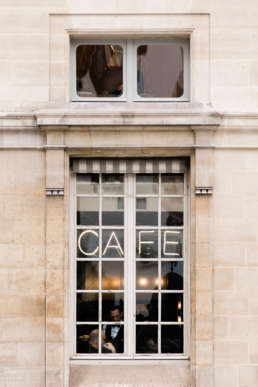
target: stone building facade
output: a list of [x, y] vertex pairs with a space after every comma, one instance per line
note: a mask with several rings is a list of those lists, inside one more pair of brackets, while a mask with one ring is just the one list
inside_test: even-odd
[[[240, 1], [204, 0], [117, 1], [0, 0], [0, 73], [1, 81], [0, 104], [0, 210], [0, 273], [1, 277], [0, 354], [0, 385], [4, 387], [160, 386], [183, 387], [258, 387], [258, 240], [258, 47], [257, 2], [253, 0]], [[187, 255], [184, 262], [186, 267], [185, 346], [182, 356], [165, 358], [96, 358], [74, 356], [73, 316], [75, 307], [73, 291], [74, 273], [74, 225], [73, 160], [111, 160], [187, 160], [188, 207], [185, 227]], [[187, 64], [190, 76], [184, 81], [190, 91], [186, 101], [74, 101], [71, 95], [74, 69], [71, 53], [74, 38], [83, 41], [166, 39], [187, 39], [190, 48]]]

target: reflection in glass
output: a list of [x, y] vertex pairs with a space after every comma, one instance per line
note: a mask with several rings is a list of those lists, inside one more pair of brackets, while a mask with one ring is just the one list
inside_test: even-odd
[[158, 329], [157, 325], [136, 325], [136, 353], [138, 354], [151, 353], [157, 353], [158, 351]]
[[183, 294], [177, 293], [162, 293], [161, 310], [161, 321], [182, 322], [183, 320]]
[[80, 225], [89, 225], [93, 226], [99, 224], [99, 198], [91, 197], [77, 197], [77, 224]]
[[103, 198], [102, 203], [102, 223], [104, 226], [111, 225], [123, 225], [124, 223], [124, 199], [122, 198], [116, 198], [118, 197], [113, 198], [107, 197], [109, 198]]
[[124, 257], [124, 231], [122, 230], [111, 229], [107, 230], [105, 228], [102, 233], [102, 254], [103, 258], [120, 258]]
[[98, 353], [98, 325], [77, 325], [76, 329], [77, 341], [76, 349], [77, 353]]
[[89, 321], [98, 321], [98, 293], [78, 293], [77, 296], [77, 320], [78, 322]]
[[124, 263], [120, 261], [109, 261], [107, 262], [103, 262], [102, 265], [102, 289], [105, 290], [122, 290], [124, 286]]
[[158, 198], [155, 198], [150, 197], [146, 198], [136, 198], [136, 225], [139, 226], [147, 226], [158, 225]]
[[152, 97], [164, 98], [166, 97], [171, 98], [181, 97], [184, 91], [183, 54], [183, 48], [178, 42], [170, 42], [166, 44], [154, 44], [142, 45], [137, 48], [137, 85], [138, 95], [145, 98]]
[[164, 353], [183, 353], [183, 326], [175, 325], [164, 325], [162, 326], [161, 327], [161, 352]]
[[139, 195], [149, 194], [147, 195], [154, 194], [158, 194], [158, 174], [137, 174], [136, 177], [136, 194]]
[[172, 262], [162, 262], [161, 265], [161, 275], [162, 277], [161, 281], [161, 285], [162, 289], [173, 290], [183, 290], [183, 262], [179, 261], [176, 261]]
[[83, 257], [85, 258], [86, 257], [91, 258], [100, 256], [99, 255], [99, 231], [97, 230], [91, 229], [88, 229], [84, 230], [78, 230], [77, 233], [78, 240], [77, 243], [77, 254], [79, 258]]
[[102, 177], [102, 193], [105, 195], [123, 195], [124, 191], [124, 186], [123, 181], [124, 183], [124, 178], [123, 174], [103, 174]]
[[140, 290], [150, 289], [153, 290], [158, 289], [158, 263], [153, 261], [145, 261], [143, 262], [136, 262], [136, 288]]
[[99, 192], [99, 175], [97, 174], [77, 174], [76, 184], [77, 186], [77, 194], [98, 194]]
[[183, 198], [173, 197], [169, 197], [171, 198], [162, 198], [161, 201], [161, 225], [164, 226], [182, 226], [183, 224]]
[[[124, 317], [124, 297], [123, 293], [115, 293], [111, 292], [113, 293], [102, 293], [102, 321], [123, 321]], [[119, 311], [119, 318], [117, 317], [113, 317], [118, 315], [117, 310]]]
[[[122, 324], [105, 324], [107, 325], [102, 325], [102, 330], [104, 334], [105, 339], [105, 343], [102, 348], [102, 353], [108, 353], [106, 350], [110, 351], [109, 353], [122, 353], [124, 352], [124, 325]], [[116, 313], [116, 310], [112, 311]]]
[[183, 232], [182, 230], [173, 230], [169, 229], [171, 230], [162, 230], [162, 239], [161, 254], [162, 258], [181, 258], [182, 256]]
[[77, 261], [77, 289], [80, 290], [97, 290], [98, 288], [98, 262], [83, 262], [79, 261], [78, 263]]
[[162, 194], [171, 195], [177, 195], [184, 194], [184, 175], [182, 174], [162, 174], [161, 177], [161, 192]]
[[119, 97], [123, 91], [123, 50], [121, 46], [117, 45], [96, 45], [91, 44], [87, 45], [81, 45], [76, 48], [76, 66], [77, 88], [77, 94], [81, 97], [87, 98], [88, 97]]
[[157, 258], [158, 256], [158, 231], [156, 230], [148, 230], [144, 229], [146, 230], [136, 230], [136, 257], [139, 258]]
[[136, 296], [136, 321], [158, 321], [158, 294], [156, 293], [137, 293]]

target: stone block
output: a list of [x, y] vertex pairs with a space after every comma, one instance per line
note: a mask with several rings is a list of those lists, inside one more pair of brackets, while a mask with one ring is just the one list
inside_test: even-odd
[[24, 256], [23, 247], [22, 245], [12, 244], [1, 244], [0, 247], [0, 267], [5, 268], [11, 267], [20, 268], [24, 261]]
[[258, 365], [258, 340], [257, 338], [253, 338], [250, 334], [249, 343], [249, 361], [251, 364], [255, 364]]
[[[16, 343], [8, 342], [6, 343], [0, 343], [0, 367], [12, 367], [16, 365], [17, 359], [17, 345]], [[1, 377], [0, 380], [1, 382]]]
[[47, 366], [62, 366], [64, 361], [64, 344], [60, 342], [47, 342], [46, 345], [46, 362]]
[[48, 150], [46, 154], [46, 187], [49, 188], [64, 188], [64, 151], [62, 150]]
[[214, 300], [214, 310], [215, 314], [228, 315], [246, 315], [248, 312], [248, 295], [232, 294], [225, 292], [221, 292], [219, 293], [215, 293]]
[[35, 270], [23, 269], [21, 270], [15, 270], [9, 271], [8, 279], [9, 285], [9, 290], [18, 292], [19, 294], [24, 293], [28, 294], [29, 293], [35, 295], [35, 294], [40, 295], [44, 292], [45, 288], [45, 271], [42, 269]]
[[196, 376], [196, 387], [213, 387], [213, 372], [212, 367], [206, 366], [199, 366], [197, 367]]
[[215, 342], [214, 345], [214, 358], [215, 364], [219, 364], [223, 365], [228, 364], [233, 366], [237, 364], [241, 364], [249, 362], [248, 361], [248, 345], [246, 342], [240, 341], [227, 341], [229, 340], [222, 342]]
[[215, 340], [219, 340], [225, 338], [229, 336], [229, 320], [230, 318], [223, 316], [215, 316], [214, 321], [214, 336]]
[[0, 339], [3, 343], [4, 341], [13, 342], [17, 341], [20, 342], [43, 342], [45, 335], [44, 336], [45, 329], [44, 318], [39, 317], [19, 318], [0, 318]]
[[211, 365], [213, 361], [213, 346], [212, 342], [208, 341], [197, 341], [196, 344], [196, 363], [199, 365]]
[[212, 270], [210, 269], [196, 267], [196, 289], [200, 291], [204, 290], [205, 291], [211, 291], [212, 289]]
[[48, 269], [59, 269], [59, 270], [64, 267], [64, 252], [65, 252], [64, 248], [64, 244], [60, 242], [61, 243], [48, 243], [47, 246], [46, 250], [47, 258], [47, 265]]
[[235, 242], [221, 241], [217, 241], [213, 243], [213, 258], [215, 266], [244, 266], [246, 262], [245, 260], [246, 250], [246, 243], [244, 242]]
[[24, 269], [26, 267], [32, 269], [33, 269], [46, 266], [45, 265], [45, 247], [43, 243], [43, 239], [40, 244], [33, 244], [28, 241], [24, 243], [24, 259], [21, 265]]
[[40, 317], [45, 315], [45, 300], [44, 296], [23, 296], [19, 295], [8, 296], [7, 301], [7, 309], [5, 317], [9, 317], [13, 316], [20, 317]]
[[216, 268], [214, 271], [214, 289], [218, 291], [232, 291], [234, 287], [234, 270], [229, 268]]
[[18, 343], [17, 346], [17, 365], [21, 367], [32, 367], [43, 366], [45, 362], [45, 347], [44, 343]]
[[64, 322], [62, 318], [55, 318], [49, 317], [47, 318], [46, 327], [46, 341], [49, 342], [63, 342], [64, 338]]
[[246, 387], [244, 386], [251, 387], [257, 387], [258, 383], [258, 366], [241, 366], [239, 369], [239, 387]]
[[230, 367], [230, 366], [225, 367], [221, 366], [216, 366], [214, 370], [215, 379], [214, 382], [214, 387], [239, 387], [238, 369], [239, 368], [235, 366]]
[[47, 316], [50, 317], [63, 317], [64, 315], [64, 296], [59, 294], [55, 294], [55, 293], [47, 297]]
[[211, 248], [211, 247], [209, 243], [199, 243], [197, 244], [196, 245], [196, 265], [199, 266], [206, 267], [210, 267], [212, 263], [212, 258], [211, 253], [212, 255]]
[[47, 273], [46, 288], [48, 296], [49, 295], [54, 294], [58, 294], [56, 293], [62, 294], [64, 290], [64, 277], [63, 270], [48, 270]]

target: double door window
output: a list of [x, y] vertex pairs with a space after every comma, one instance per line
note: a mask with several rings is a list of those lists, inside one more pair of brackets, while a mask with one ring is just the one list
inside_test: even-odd
[[148, 356], [162, 358], [183, 356], [186, 352], [187, 289], [186, 228], [186, 208], [187, 204], [186, 185], [186, 177], [184, 173], [81, 173], [76, 175], [74, 187], [76, 233], [74, 240], [74, 283], [73, 288], [74, 320], [74, 356], [86, 358], [108, 358], [112, 357], [139, 358]]

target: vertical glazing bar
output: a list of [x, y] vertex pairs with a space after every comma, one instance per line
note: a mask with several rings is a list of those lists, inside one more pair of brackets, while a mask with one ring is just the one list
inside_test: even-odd
[[102, 318], [102, 174], [99, 174], [99, 260], [98, 258], [99, 264], [99, 298], [98, 296], [99, 304], [99, 314], [98, 318], [99, 332], [99, 353], [101, 353], [101, 332], [102, 324], [101, 326]]
[[161, 323], [160, 325], [161, 319], [161, 254], [161, 225], [161, 174], [159, 174], [159, 178], [158, 199], [158, 253], [159, 251], [158, 258], [158, 268], [159, 282], [158, 303], [158, 352], [160, 355], [161, 351]]

